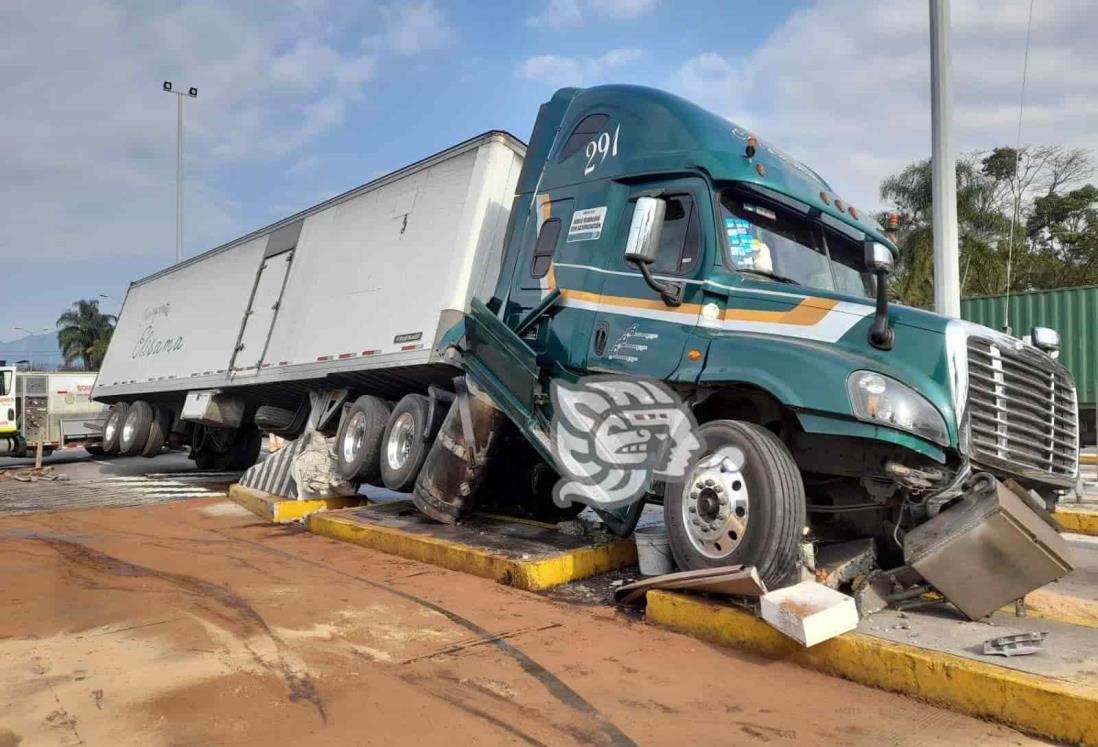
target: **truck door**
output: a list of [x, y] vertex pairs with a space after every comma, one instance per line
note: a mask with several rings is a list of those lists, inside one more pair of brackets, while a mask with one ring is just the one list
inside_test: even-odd
[[281, 302], [303, 221], [298, 221], [273, 232], [268, 239], [268, 244], [256, 275], [247, 309], [242, 320], [237, 342], [230, 360], [229, 369], [233, 376], [255, 375], [261, 368]]
[[573, 214], [574, 198], [551, 199], [546, 195], [539, 195], [535, 207], [538, 219], [528, 221], [514, 269], [509, 302], [503, 323], [514, 330], [527, 321], [520, 335], [537, 355], [540, 362], [558, 362], [569, 368], [582, 368], [590, 319], [558, 304], [534, 319], [528, 319], [530, 313], [559, 287], [554, 266], [564, 246]]
[[[707, 185], [703, 180], [692, 178], [654, 184], [636, 185], [630, 197], [657, 191], [667, 204], [658, 258], [651, 268], [653, 274], [661, 281], [683, 283], [682, 304], [670, 307], [649, 287], [636, 267], [624, 260], [625, 232], [620, 232], [620, 247], [600, 255], [605, 277], [599, 299], [588, 364], [592, 371], [648, 376], [660, 379], [668, 378], [679, 366], [688, 332], [698, 324], [704, 293], [703, 282], [712, 253], [706, 250], [713, 223], [712, 206]], [[631, 220], [631, 200], [628, 207], [622, 206], [626, 230]]]

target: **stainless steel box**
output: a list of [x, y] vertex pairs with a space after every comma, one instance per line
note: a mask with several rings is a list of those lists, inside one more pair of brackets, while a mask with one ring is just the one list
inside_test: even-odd
[[907, 534], [904, 541], [905, 561], [970, 619], [979, 619], [1070, 572], [1069, 549], [1049, 515], [1003, 484], [996, 482], [995, 489], [970, 495]]
[[209, 390], [191, 391], [187, 393], [181, 415], [181, 420], [196, 422], [208, 425], [230, 427], [234, 428], [239, 427], [242, 421], [245, 407], [243, 400], [238, 397], [229, 396], [216, 390]]

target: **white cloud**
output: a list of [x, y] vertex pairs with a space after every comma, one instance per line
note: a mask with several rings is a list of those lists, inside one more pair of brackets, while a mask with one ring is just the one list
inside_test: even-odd
[[412, 54], [441, 46], [451, 39], [454, 33], [448, 26], [442, 13], [432, 0], [424, 0], [420, 2], [395, 2], [380, 9], [384, 20], [385, 32], [380, 40], [385, 48], [401, 54]]
[[551, 54], [532, 56], [522, 61], [519, 65], [518, 73], [520, 77], [544, 82], [553, 85], [580, 85], [595, 81], [609, 71], [629, 65], [643, 56], [642, 50], [634, 49], [615, 49], [595, 57], [581, 57], [575, 58]]
[[526, 20], [528, 26], [538, 28], [560, 28], [581, 25], [586, 19], [595, 18], [618, 20], [630, 20], [650, 12], [655, 6], [657, 0], [548, 0], [542, 11]]
[[[0, 3], [0, 90], [4, 90], [4, 114], [0, 118], [0, 257], [71, 258], [170, 255], [174, 239], [176, 102], [160, 90], [162, 80], [172, 80], [178, 88], [197, 86], [198, 98], [185, 100], [185, 253], [192, 254], [250, 228], [239, 219], [239, 205], [213, 185], [230, 170], [245, 164], [288, 160], [295, 174], [312, 167], [302, 149], [343, 122], [349, 108], [364, 98], [367, 86], [389, 54], [409, 54], [443, 42], [450, 33], [433, 2], [346, 5], [329, 0], [304, 0], [283, 4], [205, 0], [158, 0], [136, 4], [113, 0], [59, 0], [45, 4], [27, 0]], [[372, 46], [347, 30], [371, 26], [383, 30], [382, 44]]]
[[[867, 208], [879, 205], [878, 188], [881, 179], [910, 162], [930, 155], [928, 10], [925, 3], [902, 1], [822, 2], [792, 15], [753, 53], [738, 59], [714, 50], [686, 60], [669, 83], [674, 90], [746, 126], [819, 171], [848, 199]], [[1014, 142], [1026, 28], [1027, 0], [974, 0], [953, 4], [952, 34], [955, 147], [959, 150], [987, 149]], [[1098, 76], [1091, 72], [1098, 68], [1098, 10], [1089, 0], [1043, 0], [1035, 5], [1027, 87], [1023, 141], [1098, 148]]]

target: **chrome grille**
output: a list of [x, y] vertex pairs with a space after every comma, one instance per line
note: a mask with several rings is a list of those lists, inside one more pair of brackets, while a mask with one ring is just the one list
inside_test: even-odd
[[1014, 474], [1034, 478], [1072, 478], [1077, 472], [1078, 437], [1078, 415], [1074, 382], [1066, 370], [1038, 351], [1027, 347], [1018, 348], [981, 337], [970, 337], [967, 342], [968, 362], [968, 389], [966, 410], [972, 459], [976, 462]]

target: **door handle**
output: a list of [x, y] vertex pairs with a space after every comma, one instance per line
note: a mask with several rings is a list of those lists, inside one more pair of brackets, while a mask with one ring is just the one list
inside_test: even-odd
[[605, 350], [608, 334], [608, 326], [606, 322], [600, 322], [596, 327], [593, 340], [593, 346], [595, 355], [602, 356]]

